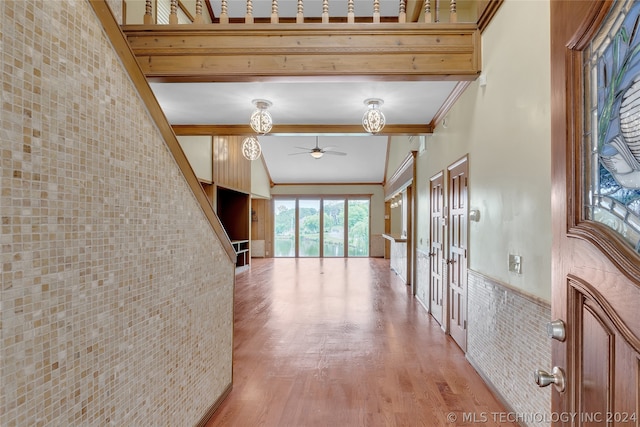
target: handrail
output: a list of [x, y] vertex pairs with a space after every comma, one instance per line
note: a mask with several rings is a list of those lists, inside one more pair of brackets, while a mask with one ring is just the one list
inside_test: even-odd
[[[360, 17], [355, 16], [355, 0], [345, 0], [347, 12], [346, 16], [330, 16], [329, 0], [321, 0], [322, 13], [318, 16], [305, 15], [305, 0], [297, 0], [295, 16], [282, 16], [279, 0], [271, 0], [269, 11], [259, 11], [254, 5], [254, 0], [245, 0], [244, 9], [244, 16], [231, 16], [229, 9], [231, 5], [229, 0], [220, 0], [220, 15], [215, 18], [210, 0], [195, 0], [195, 11], [189, 12], [181, 0], [163, 0], [169, 2], [169, 14], [168, 21], [170, 25], [178, 24], [178, 17], [177, 12], [180, 8], [190, 19], [193, 24], [203, 24], [203, 9], [205, 4], [213, 24], [293, 23], [328, 23], [345, 22], [349, 24], [367, 22], [375, 23], [388, 22], [406, 23], [408, 16], [410, 22], [436, 23], [440, 22], [440, 9], [447, 5], [448, 15], [444, 22], [453, 23], [458, 22], [458, 9], [457, 0], [398, 0], [397, 15], [387, 16], [381, 16], [381, 9], [380, 0], [371, 0], [371, 15]], [[155, 0], [146, 0], [143, 21], [145, 25], [158, 24], [154, 22], [153, 8]], [[320, 0], [312, 0], [316, 5]], [[235, 5], [241, 2], [233, 0]]]

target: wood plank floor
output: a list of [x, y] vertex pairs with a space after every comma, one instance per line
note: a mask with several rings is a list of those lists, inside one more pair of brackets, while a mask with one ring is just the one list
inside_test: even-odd
[[[464, 357], [463, 353], [409, 292], [409, 288], [389, 268], [388, 259], [288, 259], [253, 259], [251, 269], [237, 276], [235, 292], [235, 312], [233, 390], [208, 422], [207, 427], [226, 426], [252, 427], [257, 426], [298, 427], [411, 426], [496, 425], [515, 425], [496, 422], [491, 414], [505, 411]], [[475, 414], [476, 423], [464, 418], [464, 412]]]

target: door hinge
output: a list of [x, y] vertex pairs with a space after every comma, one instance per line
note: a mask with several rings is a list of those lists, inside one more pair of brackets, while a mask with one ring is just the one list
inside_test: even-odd
[[463, 325], [463, 329], [465, 329], [466, 331], [467, 327], [467, 320], [464, 320]]

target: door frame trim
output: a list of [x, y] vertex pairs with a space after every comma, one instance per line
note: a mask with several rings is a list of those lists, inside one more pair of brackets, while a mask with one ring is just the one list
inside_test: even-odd
[[[450, 199], [451, 193], [450, 183], [451, 181], [451, 171], [457, 167], [466, 163], [466, 177], [467, 181], [466, 190], [466, 208], [465, 223], [466, 221], [465, 275], [464, 279], [466, 284], [464, 292], [464, 332], [465, 336], [464, 343], [464, 347], [458, 343], [463, 352], [466, 354], [468, 334], [468, 271], [469, 267], [468, 263], [469, 257], [469, 217], [468, 213], [469, 209], [469, 188], [468, 183], [470, 171], [469, 162], [469, 153], [467, 153], [446, 167], [447, 172], [445, 178], [445, 190], [446, 188], [445, 209], [443, 215], [446, 215], [446, 221], [445, 225], [446, 229], [446, 259], [448, 260], [451, 255], [450, 217], [451, 213]], [[447, 273], [446, 294], [446, 302], [447, 306], [443, 308], [443, 316], [447, 315], [445, 329], [451, 337], [451, 317], [449, 295], [450, 297], [451, 264], [447, 263], [446, 271]]]
[[[442, 201], [442, 211], [440, 216], [442, 222], [444, 219], [446, 200], [445, 194], [446, 184], [446, 178], [444, 168], [429, 178], [429, 201], [430, 205], [429, 210], [429, 254], [431, 253], [433, 242], [433, 225], [432, 188], [433, 182], [439, 179], [441, 180], [442, 193], [441, 197]], [[448, 332], [447, 327], [447, 323], [445, 318], [447, 311], [445, 310], [448, 292], [446, 291], [444, 281], [442, 275], [443, 266], [441, 266], [440, 276], [442, 302], [439, 304], [440, 308], [440, 317], [439, 321], [441, 328]], [[433, 261], [433, 257], [429, 255], [429, 291], [428, 312], [433, 318], [432, 301], [432, 291], [433, 269], [432, 265]], [[442, 238], [441, 247], [442, 257], [441, 264], [447, 252], [447, 236], [445, 232], [445, 224], [441, 224], [442, 232]]]

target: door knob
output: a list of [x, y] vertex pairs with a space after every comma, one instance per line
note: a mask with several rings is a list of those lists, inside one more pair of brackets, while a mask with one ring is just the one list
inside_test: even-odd
[[553, 369], [551, 374], [543, 370], [539, 369], [534, 372], [534, 379], [536, 383], [539, 387], [545, 387], [553, 383], [559, 393], [565, 391], [565, 375], [562, 369], [556, 366]]
[[566, 339], [566, 330], [564, 322], [559, 319], [557, 320], [551, 321], [547, 323], [547, 334], [549, 338], [555, 339], [562, 342]]

